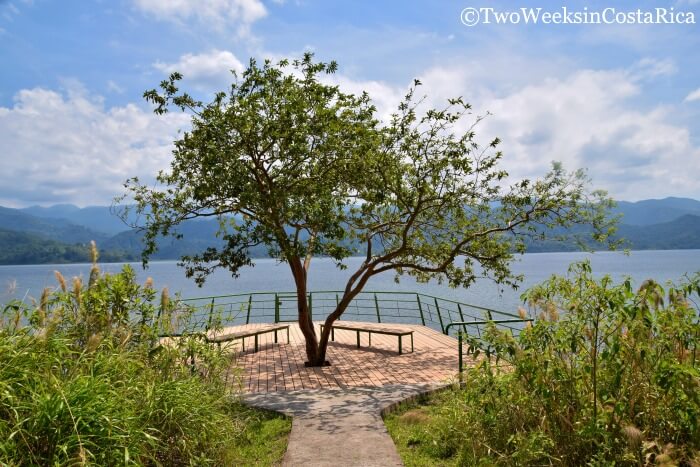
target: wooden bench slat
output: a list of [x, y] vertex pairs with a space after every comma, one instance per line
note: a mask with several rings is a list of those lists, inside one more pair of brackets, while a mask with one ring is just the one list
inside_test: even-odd
[[403, 330], [397, 329], [363, 325], [343, 324], [335, 324], [331, 325], [336, 329], [340, 329], [356, 331], [356, 330], [363, 331], [386, 334], [391, 335], [407, 335], [413, 333], [413, 330]]
[[[236, 339], [245, 339], [245, 337], [255, 337], [254, 352], [258, 352], [258, 336], [265, 333], [274, 332], [275, 334], [275, 343], [277, 343], [277, 331], [283, 330], [287, 330], [287, 340], [289, 344], [289, 324], [275, 324], [237, 332], [229, 333], [211, 337], [212, 338], [207, 337], [208, 342], [216, 343], [220, 346], [222, 342], [232, 341]], [[245, 350], [244, 341], [243, 342], [243, 350]]]
[[[247, 330], [246, 330], [210, 336], [204, 332], [199, 332], [191, 334], [202, 338], [209, 343], [216, 343], [220, 349], [221, 343], [235, 340], [235, 339], [244, 339], [247, 337], [255, 337], [254, 351], [258, 352], [258, 336], [265, 333], [274, 332], [275, 334], [274, 342], [277, 343], [277, 331], [283, 330], [287, 330], [287, 343], [289, 344], [290, 340], [289, 329], [289, 324], [272, 324]], [[179, 333], [171, 333], [173, 334], [161, 335], [160, 338], [172, 338], [181, 337], [185, 334]], [[243, 340], [243, 349], [245, 352], [245, 341]]]
[[409, 335], [413, 333], [413, 331], [397, 330], [388, 329], [368, 328], [337, 326], [332, 326], [336, 329], [365, 332], [371, 332], [377, 334], [401, 336]]
[[[403, 352], [402, 345], [402, 337], [409, 335], [411, 338], [411, 352], [414, 352], [413, 343], [413, 330], [401, 330], [363, 324], [354, 324], [345, 322], [339, 324], [334, 322], [331, 326], [331, 336], [334, 341], [334, 330], [336, 329], [354, 331], [357, 333], [357, 347], [360, 348], [360, 332], [367, 332], [369, 337], [369, 344], [371, 347], [371, 334], [373, 333], [387, 335], [394, 335], [398, 337], [398, 343], [399, 347], [398, 352], [401, 356]], [[320, 324], [321, 330], [322, 331], [325, 324]]]
[[269, 332], [273, 332], [277, 330], [281, 330], [288, 329], [290, 325], [277, 325], [273, 326], [268, 326], [256, 328], [213, 336], [214, 337], [207, 337], [208, 341], [217, 343], [240, 338], [251, 337]]

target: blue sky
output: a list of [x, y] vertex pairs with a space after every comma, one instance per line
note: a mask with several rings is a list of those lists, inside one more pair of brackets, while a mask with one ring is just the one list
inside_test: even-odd
[[[174, 69], [185, 74], [184, 87], [204, 96], [225, 88], [230, 79], [229, 69], [241, 69], [250, 57], [294, 58], [311, 49], [320, 60], [337, 60], [341, 67], [334, 81], [352, 92], [369, 91], [382, 115], [388, 115], [414, 78], [421, 78], [428, 103], [440, 104], [448, 97], [463, 96], [479, 114], [492, 113], [476, 130], [482, 142], [498, 135], [503, 140], [504, 166], [514, 178], [543, 176], [552, 160], [560, 160], [569, 168], [587, 167], [594, 186], [605, 189], [618, 199], [632, 200], [673, 196], [700, 198], [700, 11], [700, 0], [670, 0], [666, 2], [553, 2], [452, 0], [442, 1], [233, 0], [0, 0], [0, 205], [20, 207], [35, 204], [72, 203], [82, 205], [107, 204], [122, 191], [121, 182], [135, 175], [147, 180], [169, 164], [171, 142], [189, 121], [185, 115], [154, 116], [141, 96]], [[673, 24], [542, 24], [482, 24], [466, 27], [459, 18], [466, 7], [495, 12], [523, 14], [522, 9], [536, 8], [556, 14], [565, 6], [571, 11], [601, 12], [614, 7], [615, 13], [656, 12], [659, 7], [673, 14], [662, 17]], [[679, 13], [686, 22], [694, 18], [696, 24], [679, 24]]]

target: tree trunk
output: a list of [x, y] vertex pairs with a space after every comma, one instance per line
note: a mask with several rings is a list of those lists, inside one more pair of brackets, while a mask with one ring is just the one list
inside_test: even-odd
[[[318, 340], [308, 308], [307, 293], [307, 282], [306, 271], [299, 260], [290, 262], [294, 276], [297, 289], [298, 315], [299, 325], [306, 341], [307, 366], [314, 367], [326, 366], [331, 364], [326, 359], [326, 353], [332, 325], [343, 313], [355, 297], [362, 289], [369, 278], [364, 269], [359, 270], [349, 282], [342, 298], [332, 313], [326, 318], [320, 340]], [[357, 277], [360, 277], [358, 284], [352, 287]]]
[[[330, 364], [326, 359], [326, 353], [333, 323], [340, 317], [347, 308], [349, 304], [359, 291], [349, 295], [347, 294], [341, 299], [336, 308], [326, 319], [318, 343], [314, 332], [313, 343], [315, 350], [313, 357], [310, 351], [311, 347], [307, 337], [307, 351], [307, 356], [309, 360], [307, 363], [308, 366], [326, 366]], [[308, 305], [304, 299], [305, 305], [307, 309], [307, 317], [308, 315]], [[313, 322], [311, 326], [313, 330]]]
[[289, 261], [295, 281], [297, 294], [298, 316], [298, 323], [301, 331], [305, 338], [307, 359], [306, 365], [310, 366], [322, 366], [324, 363], [323, 359], [319, 362], [317, 358], [319, 351], [317, 337], [309, 311], [307, 297], [307, 280], [305, 271], [297, 257], [297, 261]]
[[317, 361], [321, 362], [325, 362], [327, 348], [332, 325], [336, 320], [336, 318], [332, 318], [334, 314], [338, 311], [338, 306], [335, 311], [326, 319], [320, 338], [317, 351]]
[[361, 291], [365, 284], [368, 277], [364, 277], [356, 288], [352, 289], [350, 288], [346, 289], [345, 293], [333, 312], [329, 315], [325, 321], [318, 345], [316, 358], [313, 360], [319, 364], [313, 366], [320, 366], [326, 364], [326, 360], [325, 360], [328, 343], [333, 323], [342, 315], [356, 295]]

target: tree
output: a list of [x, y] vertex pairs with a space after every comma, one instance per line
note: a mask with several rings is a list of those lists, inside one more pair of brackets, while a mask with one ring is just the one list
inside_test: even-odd
[[[609, 203], [601, 192], [589, 193], [584, 172], [567, 173], [557, 164], [542, 180], [524, 180], [506, 187], [507, 173], [497, 167], [502, 156], [496, 139], [483, 148], [475, 140], [475, 129], [482, 117], [472, 117], [470, 106], [460, 98], [449, 100], [444, 108], [418, 113], [423, 100], [413, 98], [420, 83], [417, 79], [389, 122], [379, 122], [369, 96], [346, 94], [336, 86], [324, 83], [322, 76], [336, 72], [337, 63], [316, 63], [308, 53], [301, 60], [257, 63], [254, 59], [229, 88], [205, 104], [178, 90], [177, 83], [182, 77], [177, 72], [161, 83], [161, 91], [149, 90], [144, 97], [156, 105], [155, 112], [162, 115], [172, 106], [192, 114], [192, 127], [176, 141], [170, 171], [158, 174], [159, 187], [151, 188], [132, 178], [125, 185], [139, 212], [145, 215], [143, 262], [156, 250], [156, 237], [176, 234], [176, 226], [184, 221], [204, 217], [217, 217], [224, 246], [181, 258], [187, 274], [201, 285], [209, 273], [222, 266], [237, 276], [241, 268], [251, 264], [248, 248], [264, 244], [272, 257], [288, 264], [296, 285], [299, 325], [306, 340], [308, 365], [326, 365], [325, 355], [331, 327], [372, 276], [385, 272], [411, 275], [424, 282], [433, 278], [467, 288], [480, 275], [511, 286], [517, 282], [508, 267], [514, 253], [524, 251], [527, 236], [548, 237], [549, 227], [593, 223], [598, 240], [610, 233], [604, 215]], [[307, 304], [307, 276], [313, 257], [329, 256], [343, 269], [344, 259], [360, 253], [366, 259], [351, 276], [335, 310], [327, 317], [320, 337], [316, 334]], [[464, 130], [465, 120], [473, 120]]]

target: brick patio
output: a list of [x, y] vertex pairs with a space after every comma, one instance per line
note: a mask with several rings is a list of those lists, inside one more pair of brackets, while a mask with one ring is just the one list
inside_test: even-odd
[[[452, 380], [457, 376], [457, 340], [421, 325], [377, 324], [372, 322], [372, 326], [385, 326], [392, 329], [406, 329], [414, 331], [414, 352], [410, 353], [410, 338], [403, 338], [404, 355], [398, 355], [398, 338], [394, 336], [372, 334], [372, 347], [367, 347], [368, 341], [366, 332], [361, 334], [361, 349], [356, 348], [356, 335], [355, 331], [335, 330], [335, 342], [329, 342], [327, 357], [332, 366], [320, 368], [307, 368], [303, 365], [306, 360], [303, 336], [297, 324], [290, 323], [290, 341], [287, 345], [285, 332], [279, 332], [279, 343], [275, 344], [273, 333], [259, 335], [260, 347], [258, 352], [253, 352], [253, 338], [245, 338], [245, 352], [241, 352], [241, 340], [236, 341], [227, 347], [234, 356], [233, 366], [242, 369], [238, 382], [244, 391], [250, 393], [263, 393], [309, 389], [326, 389], [356, 387], [375, 387], [398, 384], [440, 383]], [[228, 332], [264, 326], [260, 323], [226, 328], [223, 332]]]

